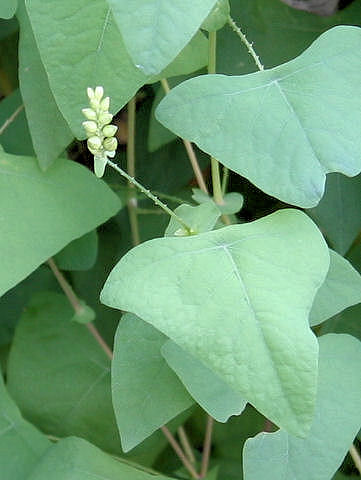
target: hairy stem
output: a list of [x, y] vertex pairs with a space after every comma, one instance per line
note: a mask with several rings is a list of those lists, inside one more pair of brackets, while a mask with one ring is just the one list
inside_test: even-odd
[[[129, 101], [127, 110], [128, 112], [128, 127], [127, 150], [127, 172], [131, 177], [135, 177], [135, 135], [136, 113], [136, 95]], [[127, 205], [131, 230], [132, 240], [134, 246], [141, 244], [139, 229], [139, 226], [137, 214], [137, 199], [134, 193], [135, 186], [128, 181], [130, 189], [134, 191], [130, 193]]]
[[351, 456], [356, 467], [360, 474], [361, 476], [361, 457], [358, 451], [354, 445], [352, 443], [352, 445], [349, 450]]
[[203, 447], [202, 460], [201, 469], [201, 473], [200, 477], [203, 478], [205, 477], [208, 471], [211, 447], [213, 427], [214, 423], [214, 419], [209, 415], [207, 417], [207, 421], [204, 442]]
[[[206, 193], [209, 193], [201, 170], [195, 153], [192, 144], [188, 140], [182, 139], [194, 173], [198, 184], [199, 188]], [[170, 92], [170, 88], [167, 79], [163, 78], [165, 79], [161, 79], [161, 84], [166, 95]]]
[[176, 220], [185, 230], [190, 236], [191, 233], [191, 227], [188, 225], [174, 212], [165, 204], [161, 201], [147, 189], [139, 183], [139, 182], [129, 175], [115, 163], [108, 159], [107, 164], [119, 173], [142, 192], [145, 195], [150, 199], [158, 206], [162, 208], [165, 212]]
[[246, 47], [249, 53], [252, 57], [257, 67], [260, 71], [264, 71], [264, 67], [261, 62], [259, 57], [255, 51], [251, 42], [249, 42], [247, 38], [240, 28], [238, 27], [236, 23], [232, 18], [230, 15], [228, 18], [228, 23], [234, 32], [238, 35], [242, 42]]

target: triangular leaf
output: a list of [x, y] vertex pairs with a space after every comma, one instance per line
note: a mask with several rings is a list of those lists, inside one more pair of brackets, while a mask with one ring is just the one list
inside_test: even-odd
[[110, 274], [101, 295], [102, 302], [108, 305], [134, 313], [153, 325], [189, 353], [200, 360], [271, 420], [297, 435], [305, 435], [311, 423], [316, 390], [318, 344], [308, 325], [308, 316], [316, 292], [324, 280], [329, 267], [329, 252], [321, 234], [305, 214], [295, 210], [283, 210], [249, 224], [235, 225], [195, 236], [179, 238], [168, 237], [143, 243], [124, 256]]
[[308, 208], [316, 205], [323, 195], [326, 172], [340, 172], [352, 177], [361, 171], [361, 139], [359, 128], [361, 105], [361, 85], [359, 78], [361, 59], [357, 52], [361, 50], [361, 29], [354, 27], [335, 27], [319, 37], [308, 50], [294, 60], [275, 68], [239, 77], [216, 75], [201, 76], [185, 82], [172, 90], [157, 107], [156, 116], [161, 123], [181, 137], [194, 142], [202, 149], [236, 172], [244, 176], [265, 192], [288, 203]]
[[278, 480], [282, 478], [289, 480], [329, 480], [340, 465], [360, 427], [361, 391], [361, 383], [359, 379], [359, 369], [361, 361], [361, 342], [348, 335], [334, 335], [330, 334], [320, 338], [320, 354], [318, 392], [315, 415], [311, 430], [305, 439], [296, 438], [281, 430], [273, 434], [261, 433], [253, 438], [246, 441], [243, 454], [244, 460], [244, 474], [245, 480]]
[[177, 344], [169, 339], [163, 346], [161, 350], [162, 354], [169, 365], [179, 377], [191, 395], [204, 410], [216, 420], [225, 423], [231, 415], [239, 415], [244, 409], [246, 405], [246, 401], [238, 393], [233, 390], [219, 377], [198, 360], [180, 348]]
[[188, 408], [194, 403], [177, 377], [165, 361], [160, 352], [160, 348], [166, 340], [165, 336], [148, 324], [131, 314], [126, 314], [119, 324], [115, 338], [114, 357], [112, 364], [112, 393], [114, 409], [124, 452], [129, 451], [159, 428]]
[[[197, 206], [191, 206], [184, 203], [175, 209], [176, 214], [191, 228], [192, 234], [196, 234], [211, 231], [216, 224], [221, 214], [220, 210], [216, 204], [210, 199], [210, 201]], [[185, 236], [187, 233], [179, 222], [172, 216], [165, 232], [165, 236]]]
[[45, 173], [41, 172], [34, 158], [15, 156], [0, 152], [0, 201], [2, 212], [0, 219], [0, 248], [1, 256], [0, 285], [0, 296], [18, 283], [45, 261], [74, 239], [86, 233], [103, 223], [116, 213], [120, 207], [119, 199], [104, 182], [96, 178], [89, 170], [70, 160], [59, 159]]
[[137, 68], [146, 75], [155, 75], [162, 71], [178, 54], [192, 38], [214, 5], [217, 0], [199, 0], [195, 2], [191, 0], [160, 0], [108, 0], [115, 19], [123, 36], [125, 45]]

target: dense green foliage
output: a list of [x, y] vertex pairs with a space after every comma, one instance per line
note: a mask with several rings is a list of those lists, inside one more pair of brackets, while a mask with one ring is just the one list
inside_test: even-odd
[[0, 11], [0, 413], [0, 480], [128, 480], [204, 478], [210, 480], [337, 480], [357, 478], [360, 472], [361, 348], [361, 1], [357, 0], [328, 18], [293, 9], [278, 0], [93, 0], [1, 0]]

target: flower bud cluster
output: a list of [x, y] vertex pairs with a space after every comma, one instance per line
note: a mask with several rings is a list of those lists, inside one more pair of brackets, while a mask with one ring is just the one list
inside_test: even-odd
[[103, 87], [98, 86], [94, 89], [88, 87], [87, 92], [89, 100], [90, 108], [85, 108], [81, 110], [87, 120], [83, 122], [83, 126], [86, 132], [87, 138], [87, 145], [89, 150], [94, 156], [94, 168], [95, 174], [99, 177], [103, 176], [108, 157], [114, 158], [117, 146], [117, 140], [115, 134], [117, 130], [117, 126], [111, 124], [113, 117], [109, 112], [110, 101], [109, 97], [103, 98], [104, 92]]

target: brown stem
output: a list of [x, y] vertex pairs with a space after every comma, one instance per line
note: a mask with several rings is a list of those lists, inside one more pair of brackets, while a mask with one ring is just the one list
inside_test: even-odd
[[189, 460], [192, 464], [196, 464], [196, 460], [194, 455], [193, 450], [186, 432], [183, 426], [180, 426], [177, 430], [178, 435], [183, 449]]
[[351, 456], [357, 469], [361, 476], [361, 457], [355, 446], [354, 447], [353, 443], [349, 450]]
[[167, 427], [163, 426], [161, 429], [163, 433], [171, 445], [173, 449], [181, 461], [192, 477], [192, 478], [197, 479], [201, 478], [196, 471], [194, 467], [187, 458], [180, 446], [179, 444], [174, 437]]
[[209, 462], [211, 447], [213, 427], [214, 423], [214, 419], [209, 415], [208, 414], [204, 441], [203, 448], [202, 461], [200, 478], [204, 478], [206, 475], [208, 471]]

